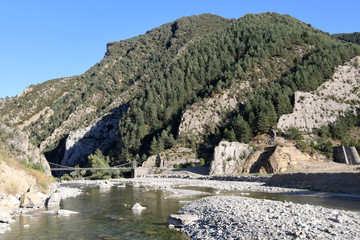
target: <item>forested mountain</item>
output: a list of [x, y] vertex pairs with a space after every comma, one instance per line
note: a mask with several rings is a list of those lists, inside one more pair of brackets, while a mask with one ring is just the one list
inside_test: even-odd
[[360, 44], [360, 32], [355, 32], [353, 33], [349, 33], [333, 34], [332, 36], [338, 39], [349, 42], [357, 44]]
[[[98, 148], [111, 157], [111, 165], [136, 158], [142, 161], [151, 155], [176, 146], [186, 146], [192, 148], [199, 153], [211, 148], [223, 138], [246, 142], [256, 135], [269, 132], [277, 123], [280, 116], [292, 111], [295, 91], [313, 91], [324, 82], [330, 79], [336, 67], [360, 54], [360, 48], [356, 45], [335, 40], [329, 35], [287, 15], [280, 15], [276, 13], [264, 13], [260, 14], [248, 14], [241, 18], [229, 20], [215, 15], [207, 14], [182, 18], [154, 29], [142, 35], [126, 40], [107, 44], [107, 51], [103, 60], [95, 65], [82, 75], [48, 81], [28, 88], [19, 96], [9, 99], [0, 106], [0, 120], [9, 126], [21, 129], [29, 135], [30, 140], [44, 152], [49, 161], [84, 165], [88, 156]], [[186, 116], [184, 112], [201, 107], [214, 108], [214, 114], [218, 115], [218, 122], [210, 122], [199, 112], [196, 117], [203, 120], [204, 129], [195, 134], [184, 131], [179, 132], [179, 126], [184, 123]], [[233, 107], [216, 108], [225, 104], [219, 96], [226, 96], [234, 102]], [[205, 104], [212, 99], [211, 106]]]

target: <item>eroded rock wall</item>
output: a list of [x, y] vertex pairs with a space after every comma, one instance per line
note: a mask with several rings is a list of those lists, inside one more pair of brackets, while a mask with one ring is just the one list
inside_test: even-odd
[[312, 92], [295, 92], [295, 104], [293, 113], [284, 115], [280, 117], [277, 127], [283, 131], [292, 126], [304, 131], [308, 131], [320, 127], [325, 124], [334, 123], [339, 116], [343, 115], [350, 110], [354, 110], [355, 108], [360, 106], [359, 101], [358, 93], [353, 91], [355, 88], [360, 86], [360, 67], [355, 65], [355, 59], [360, 62], [360, 57], [356, 57], [346, 64], [337, 68], [333, 76], [333, 79], [326, 82], [319, 86], [317, 90]]
[[91, 154], [97, 149], [104, 151], [108, 149], [114, 142], [120, 141], [118, 135], [116, 134], [118, 130], [119, 122], [123, 113], [127, 108], [127, 103], [121, 107], [115, 109], [110, 113], [101, 118], [97, 119], [95, 123], [85, 128], [80, 128], [74, 131], [71, 131], [69, 135], [66, 140], [65, 153], [63, 158], [60, 164], [67, 166], [74, 166], [80, 163], [84, 163], [86, 161], [86, 157]]
[[44, 170], [47, 175], [51, 175], [50, 167], [46, 159], [37, 147], [33, 145], [29, 142], [29, 138], [27, 134], [19, 130], [14, 129], [4, 124], [0, 123], [0, 147], [5, 148], [10, 154], [13, 158], [19, 162], [25, 161], [27, 163], [39, 163], [43, 166]]
[[245, 167], [245, 163], [247, 158], [252, 150], [252, 148], [247, 144], [242, 143], [234, 142], [221, 141], [215, 149], [214, 154], [214, 159], [211, 164], [210, 169], [210, 175], [231, 175], [238, 174], [248, 171]]

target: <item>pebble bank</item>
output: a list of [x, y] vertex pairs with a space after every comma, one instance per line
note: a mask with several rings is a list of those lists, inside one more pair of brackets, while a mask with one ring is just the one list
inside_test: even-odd
[[237, 239], [360, 239], [360, 212], [347, 211], [330, 209], [318, 206], [296, 204], [289, 202], [272, 201], [268, 200], [229, 196], [215, 196], [200, 199], [192, 202], [180, 209], [179, 213], [184, 214], [190, 214], [198, 216], [199, 220], [185, 226], [182, 230], [192, 239], [222, 239], [226, 240]]

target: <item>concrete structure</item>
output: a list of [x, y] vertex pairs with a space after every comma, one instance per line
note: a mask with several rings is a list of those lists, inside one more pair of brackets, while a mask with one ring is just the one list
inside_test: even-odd
[[360, 164], [360, 158], [357, 151], [355, 147], [349, 147], [341, 146], [339, 147], [334, 147], [333, 152], [335, 162], [344, 163], [348, 164], [349, 165], [353, 165]]

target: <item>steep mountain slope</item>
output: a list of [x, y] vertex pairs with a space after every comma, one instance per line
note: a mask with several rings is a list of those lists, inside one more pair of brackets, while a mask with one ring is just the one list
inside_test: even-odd
[[[113, 130], [118, 128], [119, 114], [112, 111], [118, 112], [118, 108], [123, 109], [131, 99], [135, 96], [142, 85], [146, 85], [151, 80], [150, 76], [152, 72], [160, 71], [174, 60], [193, 42], [202, 37], [225, 27], [231, 21], [214, 15], [205, 14], [203, 15], [180, 19], [172, 23], [166, 24], [150, 31], [143, 35], [119, 42], [108, 43], [107, 51], [103, 60], [81, 75], [68, 78], [52, 80], [26, 89], [22, 94], [10, 100], [0, 109], [1, 121], [11, 126], [15, 126], [29, 133], [31, 141], [56, 162], [60, 162], [65, 151], [66, 140], [71, 133], [79, 129], [83, 132], [99, 124], [106, 127], [101, 129], [107, 139], [109, 134], [115, 135]], [[110, 114], [111, 123], [103, 122], [102, 116]], [[93, 140], [98, 142], [104, 139], [97, 135], [97, 129]], [[95, 149], [91, 149], [80, 157], [83, 158], [92, 153]], [[72, 141], [80, 134], [72, 134]], [[113, 118], [117, 118], [114, 123]]]
[[215, 15], [207, 14], [182, 18], [149, 31], [145, 34], [124, 41], [108, 43], [105, 58], [82, 75], [52, 80], [26, 89], [23, 94], [0, 103], [0, 120], [9, 126], [20, 129], [28, 134], [32, 143], [42, 150], [49, 161], [69, 165], [86, 164], [86, 157], [98, 148], [109, 155], [113, 164], [132, 159], [145, 160], [149, 155], [158, 153], [175, 145], [191, 147], [199, 153], [209, 151], [223, 138], [245, 142], [257, 134], [266, 133], [276, 125], [279, 117], [292, 111], [295, 91], [311, 91], [332, 77], [334, 69], [360, 53], [360, 48], [356, 45], [335, 40], [327, 34], [289, 16], [272, 13], [256, 14], [249, 14], [237, 20], [229, 20]]

